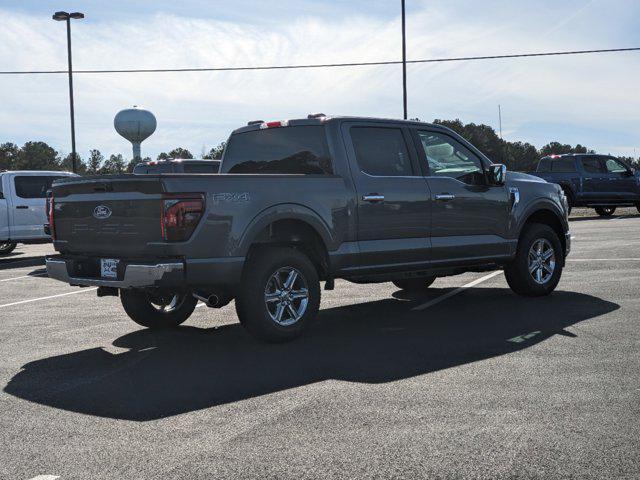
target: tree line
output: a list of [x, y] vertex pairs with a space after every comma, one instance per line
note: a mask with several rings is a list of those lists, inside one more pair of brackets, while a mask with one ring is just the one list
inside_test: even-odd
[[[501, 139], [491, 126], [471, 123], [465, 124], [459, 120], [444, 120], [436, 119], [434, 123], [445, 126], [455, 131], [474, 145], [493, 162], [506, 164], [509, 170], [525, 172], [534, 171], [540, 158], [552, 154], [581, 153], [596, 153], [580, 143], [574, 146], [553, 141], [539, 149], [530, 143], [518, 141], [512, 142]], [[72, 158], [71, 153], [64, 157], [59, 156], [58, 152], [44, 142], [35, 141], [26, 143], [21, 148], [12, 143], [0, 143], [0, 170], [71, 170]], [[120, 154], [113, 154], [106, 158], [99, 150], [91, 150], [87, 159], [78, 157], [76, 162], [78, 173], [87, 175], [104, 174], [130, 173], [138, 162], [152, 160], [148, 157], [141, 159], [126, 159]], [[194, 158], [191, 152], [184, 148], [179, 147], [167, 152], [162, 152], [157, 156], [157, 160], [172, 158], [190, 159]], [[221, 159], [226, 143], [222, 142], [205, 153], [203, 148], [200, 158], [211, 159]], [[617, 157], [636, 168], [640, 168], [640, 159], [629, 157]]]
[[[0, 171], [7, 170], [51, 170], [72, 171], [72, 153], [62, 156], [53, 148], [43, 141], [31, 141], [25, 143], [22, 147], [10, 142], [0, 144]], [[148, 157], [125, 159], [122, 154], [112, 154], [106, 158], [98, 149], [91, 149], [86, 160], [76, 153], [76, 164], [77, 172], [82, 175], [94, 175], [131, 173], [138, 163], [152, 160]], [[157, 160], [164, 160], [169, 158], [190, 159], [195, 158], [188, 149], [179, 147], [167, 152], [162, 152], [157, 156]], [[226, 142], [222, 142], [216, 146], [210, 149], [208, 153], [203, 152], [200, 158], [207, 159], [221, 159]]]

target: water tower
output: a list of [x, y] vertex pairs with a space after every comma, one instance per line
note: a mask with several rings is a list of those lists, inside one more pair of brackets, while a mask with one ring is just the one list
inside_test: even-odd
[[132, 108], [123, 110], [117, 113], [114, 119], [114, 127], [120, 135], [131, 142], [133, 147], [133, 158], [141, 158], [141, 142], [154, 133], [157, 123], [155, 116], [149, 111], [135, 106]]

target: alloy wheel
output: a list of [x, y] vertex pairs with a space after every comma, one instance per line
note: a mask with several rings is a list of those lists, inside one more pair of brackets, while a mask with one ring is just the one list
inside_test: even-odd
[[528, 269], [531, 276], [536, 283], [543, 285], [547, 283], [552, 277], [556, 267], [556, 260], [555, 251], [551, 243], [547, 239], [541, 238], [533, 242], [528, 255]]
[[264, 299], [267, 310], [272, 320], [280, 326], [289, 326], [294, 324], [302, 318], [306, 311], [309, 300], [309, 293], [306, 281], [301, 273], [296, 269], [292, 267], [282, 267], [272, 274], [267, 282], [264, 293]]

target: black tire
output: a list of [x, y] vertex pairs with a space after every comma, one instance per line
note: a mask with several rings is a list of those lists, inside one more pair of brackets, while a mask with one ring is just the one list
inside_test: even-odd
[[[188, 293], [161, 295], [139, 290], [121, 290], [120, 293], [121, 302], [127, 315], [135, 322], [140, 325], [152, 329], [162, 329], [173, 328], [178, 326], [188, 319], [193, 312], [198, 300]], [[175, 305], [171, 306], [171, 302], [175, 298]], [[166, 305], [164, 309], [159, 308], [162, 304]]]
[[[264, 341], [275, 343], [289, 341], [299, 336], [316, 319], [320, 304], [321, 294], [318, 274], [313, 264], [306, 255], [295, 249], [284, 247], [259, 249], [246, 264], [239, 292], [236, 298], [236, 310], [241, 324], [254, 336]], [[294, 284], [287, 286], [287, 282], [295, 270]], [[295, 296], [297, 291], [299, 296], [307, 294], [306, 298]], [[267, 299], [270, 294], [271, 300]]]
[[413, 291], [421, 291], [425, 290], [434, 283], [436, 277], [435, 276], [431, 277], [427, 277], [406, 279], [396, 280], [392, 282], [396, 287], [402, 290]]
[[8, 255], [10, 253], [16, 248], [17, 244], [18, 243], [12, 242], [0, 242], [0, 256], [4, 255]]
[[[507, 282], [512, 290], [519, 295], [532, 297], [548, 295], [556, 288], [561, 276], [564, 262], [562, 245], [555, 231], [549, 225], [533, 223], [525, 227], [518, 243], [516, 258], [510, 263], [505, 266], [505, 275]], [[539, 241], [545, 246], [549, 245], [553, 252], [554, 261], [552, 274], [540, 267], [535, 269], [531, 274], [529, 269], [530, 253], [535, 246], [540, 245]], [[540, 283], [533, 277], [538, 275], [539, 270], [544, 275], [549, 275], [549, 278], [540, 277], [544, 282]], [[532, 261], [543, 261], [534, 255]]]
[[604, 217], [608, 217], [612, 216], [615, 212], [616, 211], [616, 207], [595, 207], [595, 210], [598, 215]]

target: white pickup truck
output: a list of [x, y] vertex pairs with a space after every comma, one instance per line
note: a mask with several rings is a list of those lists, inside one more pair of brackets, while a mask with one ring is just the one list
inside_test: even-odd
[[52, 182], [57, 179], [76, 175], [68, 172], [54, 171], [7, 171], [0, 173], [0, 256], [9, 254], [15, 248], [17, 243], [37, 243], [46, 242], [51, 239], [44, 231], [44, 226], [46, 222], [45, 201], [47, 191], [51, 188]]

